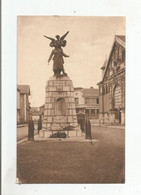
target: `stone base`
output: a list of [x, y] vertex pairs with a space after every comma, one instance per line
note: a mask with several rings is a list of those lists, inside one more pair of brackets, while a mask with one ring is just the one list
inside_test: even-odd
[[46, 137], [50, 137], [52, 134], [52, 132], [50, 131], [42, 130], [39, 132], [39, 136], [43, 138]]
[[74, 137], [82, 137], [82, 133], [81, 130], [76, 130], [62, 131], [52, 131], [42, 130], [39, 132], [39, 136], [43, 138], [48, 138], [54, 134], [58, 132], [62, 133], [66, 133], [67, 137], [67, 138]]

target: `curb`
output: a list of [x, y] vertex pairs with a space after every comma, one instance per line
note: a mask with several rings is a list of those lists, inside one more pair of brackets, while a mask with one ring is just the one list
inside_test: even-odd
[[104, 125], [99, 125], [91, 124], [91, 126], [95, 127], [99, 127], [112, 128], [121, 129], [125, 129], [125, 126], [118, 126]]
[[121, 129], [125, 129], [125, 126], [110, 126], [106, 125], [108, 126], [102, 126], [100, 127], [112, 128]]
[[[95, 139], [90, 140], [92, 139], [78, 138], [46, 138], [38, 139], [38, 135], [35, 135], [34, 137], [34, 141], [38, 142], [42, 141], [55, 142], [91, 142], [89, 143], [99, 142], [99, 140]], [[17, 144], [22, 144], [20, 143], [28, 142], [28, 138], [24, 138], [24, 139], [17, 142]]]
[[65, 138], [67, 139], [63, 138], [44, 138], [40, 139], [35, 139], [35, 141], [39, 142], [37, 141], [41, 142], [39, 141], [43, 142], [41, 141], [54, 142], [98, 142], [98, 140], [94, 139], [90, 140], [92, 139], [88, 139], [82, 138], [83, 139], [79, 138]]
[[[17, 144], [20, 144], [28, 141], [28, 138], [24, 138], [24, 139], [17, 141]], [[37, 133], [35, 136], [34, 134], [34, 140], [38, 135]]]

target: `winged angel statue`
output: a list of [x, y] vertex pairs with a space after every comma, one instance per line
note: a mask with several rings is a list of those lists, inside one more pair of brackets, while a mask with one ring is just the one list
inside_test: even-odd
[[44, 37], [45, 37], [51, 40], [50, 45], [50, 47], [54, 47], [54, 49], [52, 51], [48, 60], [48, 64], [52, 58], [53, 60], [53, 66], [54, 76], [58, 77], [61, 76], [61, 71], [63, 74], [64, 75], [68, 75], [65, 72], [63, 64], [64, 64], [63, 56], [64, 57], [70, 57], [64, 53], [62, 47], [65, 47], [67, 42], [68, 41], [64, 40], [67, 35], [69, 32], [69, 31], [66, 33], [61, 37], [58, 35], [56, 35], [56, 39], [49, 37], [48, 37], [44, 35]]

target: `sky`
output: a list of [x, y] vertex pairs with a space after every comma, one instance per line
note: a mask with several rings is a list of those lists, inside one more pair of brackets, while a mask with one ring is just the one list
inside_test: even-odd
[[98, 88], [97, 83], [101, 81], [102, 76], [101, 67], [103, 66], [105, 59], [109, 57], [110, 51], [112, 47], [115, 35], [125, 35], [125, 17], [115, 17], [73, 16], [18, 16], [18, 32], [17, 63], [18, 84], [30, 85], [31, 95], [29, 99], [31, 104], [31, 106], [38, 107], [45, 103], [45, 91], [46, 83], [51, 76], [53, 76], [53, 62], [52, 60], [48, 66], [48, 59], [50, 54], [53, 49], [49, 46], [50, 40], [46, 39], [44, 35], [54, 38], [57, 35], [63, 36], [68, 30], [69, 32], [66, 38], [68, 44], [63, 49], [64, 53], [70, 56], [69, 58], [64, 58], [65, 63], [64, 64], [65, 71], [73, 82], [74, 87], [80, 87], [87, 88], [91, 87]]

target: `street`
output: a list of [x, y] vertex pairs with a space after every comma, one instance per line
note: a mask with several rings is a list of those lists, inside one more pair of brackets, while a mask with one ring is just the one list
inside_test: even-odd
[[26, 142], [18, 145], [17, 156], [17, 177], [21, 179], [22, 183], [124, 183], [125, 179], [124, 173], [125, 155], [125, 133], [124, 129], [111, 128], [105, 127], [92, 127], [92, 133], [93, 137], [96, 141], [91, 144], [90, 142], [70, 142], [52, 141], [54, 142], [44, 141]]

